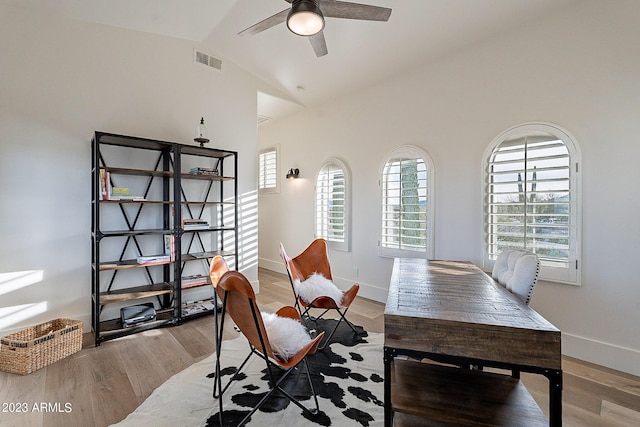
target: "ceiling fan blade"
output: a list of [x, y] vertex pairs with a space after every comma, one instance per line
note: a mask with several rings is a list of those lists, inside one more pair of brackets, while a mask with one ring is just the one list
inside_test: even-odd
[[349, 2], [329, 0], [318, 0], [318, 4], [322, 12], [325, 17], [338, 18], [375, 21], [388, 21], [393, 9]]
[[309, 37], [310, 42], [315, 52], [317, 57], [321, 57], [327, 55], [328, 53], [327, 47], [323, 31], [321, 31], [314, 35]]
[[287, 16], [290, 10], [290, 8], [282, 11], [242, 31], [237, 34], [241, 35], [254, 35], [286, 21]]

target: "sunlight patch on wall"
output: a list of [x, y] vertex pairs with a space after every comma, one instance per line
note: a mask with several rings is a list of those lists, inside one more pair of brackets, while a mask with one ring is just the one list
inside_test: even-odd
[[42, 281], [43, 279], [43, 270], [33, 270], [31, 271], [24, 271], [5, 273], [0, 273], [0, 296]]
[[[248, 269], [257, 265], [258, 261], [258, 195], [257, 191], [252, 191], [238, 196], [238, 245], [239, 263], [238, 270]], [[225, 224], [229, 224], [233, 223], [233, 213], [231, 208], [225, 214]], [[225, 242], [225, 248], [233, 245], [232, 241]]]
[[0, 308], [0, 330], [7, 329], [12, 326], [36, 316], [46, 312], [47, 310], [47, 301], [30, 304], [16, 305], [8, 307], [4, 307]]

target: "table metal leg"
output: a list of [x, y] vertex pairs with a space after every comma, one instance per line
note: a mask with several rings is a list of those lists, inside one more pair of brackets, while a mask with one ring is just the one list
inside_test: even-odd
[[545, 370], [545, 375], [549, 380], [549, 423], [551, 427], [557, 427], [562, 426], [562, 399], [563, 377], [562, 370]]
[[391, 365], [394, 355], [394, 351], [390, 348], [385, 346], [384, 349], [384, 418], [384, 427], [392, 427], [393, 423], [393, 412], [391, 402]]

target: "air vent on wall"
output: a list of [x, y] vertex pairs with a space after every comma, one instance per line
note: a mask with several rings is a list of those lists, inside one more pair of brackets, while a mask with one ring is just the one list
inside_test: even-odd
[[194, 62], [202, 64], [208, 66], [221, 71], [222, 67], [222, 61], [219, 59], [209, 55], [201, 51], [194, 50]]

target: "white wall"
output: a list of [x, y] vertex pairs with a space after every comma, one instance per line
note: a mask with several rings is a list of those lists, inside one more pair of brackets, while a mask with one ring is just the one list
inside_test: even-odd
[[221, 73], [193, 62], [193, 48], [206, 49], [192, 42], [133, 31], [58, 19], [52, 16], [36, 16], [3, 6], [0, 15], [0, 192], [0, 335], [61, 316], [85, 320], [85, 331], [90, 331], [91, 214], [90, 191], [90, 140], [95, 130], [192, 144], [197, 122], [204, 115], [210, 134], [210, 146], [239, 151], [239, 192], [242, 196], [245, 240], [240, 246], [247, 250], [253, 244], [253, 255], [244, 252], [240, 268], [257, 287], [257, 230], [256, 159], [257, 155], [256, 86], [261, 83], [223, 58], [223, 69]]
[[516, 124], [539, 121], [555, 123], [573, 133], [582, 150], [583, 192], [583, 282], [581, 287], [542, 282], [537, 287], [531, 305], [563, 331], [563, 353], [640, 376], [640, 292], [637, 271], [640, 236], [638, 184], [640, 177], [637, 161], [640, 156], [640, 57], [638, 53], [640, 3], [633, 1], [583, 2], [566, 13], [531, 24], [407, 72], [400, 72], [393, 78], [361, 92], [259, 128], [259, 148], [280, 144], [282, 177], [290, 167], [299, 167], [302, 178], [294, 182], [283, 180], [281, 193], [260, 196], [259, 244], [260, 266], [284, 272], [277, 245], [282, 241], [291, 256], [301, 252], [313, 238], [314, 179], [324, 160], [337, 156], [347, 163], [353, 175], [353, 241], [351, 253], [331, 252], [332, 267], [339, 283], [361, 282], [361, 295], [385, 302], [392, 262], [377, 255], [379, 216], [378, 174], [381, 163], [394, 147], [410, 143], [425, 149], [434, 160], [436, 173], [435, 258], [470, 260], [480, 265], [482, 244], [482, 166], [484, 150], [498, 134]]

